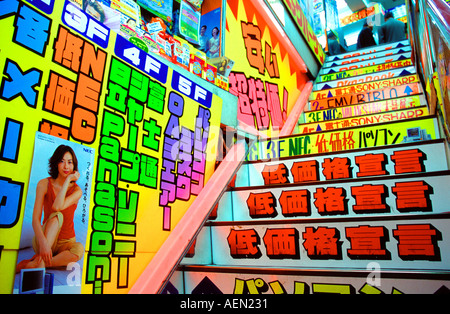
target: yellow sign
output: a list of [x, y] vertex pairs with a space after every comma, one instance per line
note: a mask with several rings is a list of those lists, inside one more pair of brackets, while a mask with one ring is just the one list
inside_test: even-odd
[[[37, 189], [29, 184], [30, 172], [36, 133], [41, 132], [81, 146], [83, 150], [96, 152], [92, 169], [92, 187], [84, 217], [86, 230], [85, 255], [74, 264], [58, 269], [54, 285], [54, 292], [111, 293], [127, 293], [214, 172], [218, 135], [223, 101], [209, 90], [196, 83], [188, 72], [175, 70], [132, 44], [68, 1], [10, 1], [1, 4], [3, 15], [0, 20], [2, 32], [0, 39], [0, 69], [2, 73], [0, 93], [0, 109], [3, 117], [0, 121], [2, 148], [0, 155], [0, 199], [7, 195], [7, 206], [0, 213], [0, 278], [0, 293], [10, 293], [19, 290], [18, 276], [15, 272], [19, 249], [28, 252], [28, 260], [41, 251], [35, 252], [31, 246], [22, 247], [20, 238], [24, 216], [27, 191], [31, 193]], [[47, 164], [41, 166], [44, 179]], [[82, 210], [79, 202], [76, 211]]]
[[283, 127], [297, 100], [304, 86], [310, 80], [306, 74], [306, 67], [298, 52], [293, 50], [293, 46], [279, 30], [273, 26], [265, 11], [269, 9], [265, 5], [261, 7], [253, 1], [239, 1], [227, 1], [227, 22], [226, 39], [227, 43], [225, 53], [227, 57], [235, 62], [229, 77], [229, 92], [238, 98], [238, 105], [237, 116], [240, 123], [244, 126], [249, 126], [268, 136], [276, 136]]
[[251, 149], [247, 159], [250, 161], [261, 160], [275, 160], [279, 158], [306, 155], [326, 153], [365, 148], [383, 146], [404, 143], [435, 139], [439, 138], [439, 132], [436, 118], [432, 117], [425, 117], [408, 121], [385, 123], [377, 125], [356, 127], [340, 131], [335, 130], [303, 135], [297, 135], [270, 139], [257, 142]]

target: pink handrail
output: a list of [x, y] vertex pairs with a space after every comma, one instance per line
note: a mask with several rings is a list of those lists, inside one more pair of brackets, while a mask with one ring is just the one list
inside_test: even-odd
[[313, 88], [313, 82], [309, 80], [305, 85], [294, 107], [290, 113], [287, 120], [279, 134], [279, 136], [284, 136], [291, 135], [293, 132], [295, 127], [299, 120], [301, 112], [303, 112]]
[[230, 182], [233, 178], [246, 156], [246, 143], [242, 140], [235, 144], [230, 150], [222, 162], [203, 189], [161, 247], [130, 290], [129, 294], [154, 294], [161, 293], [172, 274], [192, 244], [201, 228]]

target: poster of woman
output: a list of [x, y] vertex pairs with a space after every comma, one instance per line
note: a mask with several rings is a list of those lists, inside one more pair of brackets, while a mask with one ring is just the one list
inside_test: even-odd
[[89, 206], [94, 156], [94, 149], [38, 132], [36, 137], [22, 229], [20, 247], [16, 272], [15, 289], [21, 290], [21, 271], [32, 269], [45, 269], [47, 273], [53, 273], [53, 293], [81, 293], [81, 277], [89, 217]]

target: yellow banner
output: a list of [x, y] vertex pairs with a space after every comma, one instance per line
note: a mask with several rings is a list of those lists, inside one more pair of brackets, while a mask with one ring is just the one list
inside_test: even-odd
[[257, 142], [251, 149], [247, 159], [250, 161], [259, 160], [275, 160], [279, 158], [336, 152], [340, 151], [383, 146], [404, 143], [435, 139], [439, 138], [439, 132], [436, 118], [432, 117], [426, 117], [408, 121], [385, 123], [377, 125], [356, 127], [340, 131], [329, 131], [310, 134], [276, 138]]

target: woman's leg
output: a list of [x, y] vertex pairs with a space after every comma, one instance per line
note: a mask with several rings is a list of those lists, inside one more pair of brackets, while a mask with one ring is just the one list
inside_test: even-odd
[[[44, 235], [52, 249], [55, 247], [56, 243], [62, 224], [63, 217], [61, 213], [56, 213], [53, 215], [51, 215], [43, 227], [44, 231]], [[44, 261], [38, 256], [28, 263], [25, 268], [43, 268], [51, 265], [45, 265]], [[33, 244], [36, 254], [39, 254], [39, 246], [36, 240], [37, 239], [33, 239], [34, 243]]]
[[81, 259], [84, 253], [84, 247], [81, 243], [77, 243], [75, 238], [64, 240], [58, 241], [55, 253], [55, 255], [52, 260], [52, 267], [59, 267], [66, 266], [71, 263], [76, 262]]

